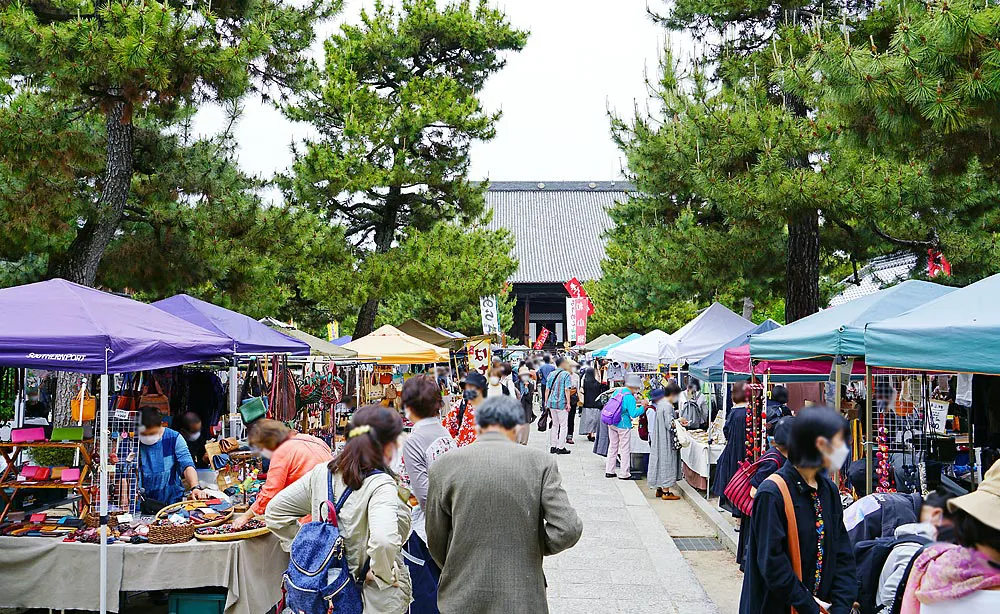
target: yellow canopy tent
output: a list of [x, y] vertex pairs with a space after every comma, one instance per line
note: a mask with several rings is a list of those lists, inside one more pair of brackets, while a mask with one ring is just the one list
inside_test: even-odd
[[425, 364], [449, 361], [449, 353], [447, 349], [430, 344], [405, 333], [389, 325], [384, 325], [370, 334], [342, 346], [347, 349], [356, 351], [360, 360], [376, 360], [380, 364]]

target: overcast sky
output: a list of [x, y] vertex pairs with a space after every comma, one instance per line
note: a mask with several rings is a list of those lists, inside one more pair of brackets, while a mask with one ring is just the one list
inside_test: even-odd
[[[608, 180], [621, 178], [622, 159], [610, 136], [607, 108], [630, 114], [636, 102], [644, 108], [648, 97], [644, 79], [647, 74], [654, 78], [667, 33], [648, 18], [645, 0], [506, 0], [495, 4], [505, 10], [514, 26], [531, 31], [525, 50], [510, 56], [507, 66], [489, 80], [482, 96], [486, 109], [503, 111], [495, 140], [472, 146], [472, 178], [499, 180]], [[305, 127], [289, 123], [276, 110], [249, 100], [235, 134], [240, 146], [240, 162], [247, 171], [268, 177], [291, 164], [290, 143], [308, 132]], [[341, 19], [355, 22], [362, 6], [372, 6], [372, 0], [346, 0]], [[198, 123], [205, 130], [217, 130], [224, 120], [220, 111], [204, 111]], [[682, 56], [689, 52], [674, 34], [670, 42]], [[661, 0], [651, 0], [653, 9], [662, 10]]]

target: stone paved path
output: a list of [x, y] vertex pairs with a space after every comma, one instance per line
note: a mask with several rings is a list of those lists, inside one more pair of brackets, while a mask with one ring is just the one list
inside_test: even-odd
[[[576, 445], [568, 446], [573, 454], [558, 457], [564, 486], [584, 524], [583, 536], [575, 548], [546, 559], [545, 571], [549, 587], [549, 606], [552, 614], [653, 614], [718, 614], [718, 609], [708, 596], [635, 482], [604, 478], [604, 458], [593, 454], [585, 437], [579, 437]], [[548, 451], [548, 433], [538, 433], [533, 424], [529, 445]]]

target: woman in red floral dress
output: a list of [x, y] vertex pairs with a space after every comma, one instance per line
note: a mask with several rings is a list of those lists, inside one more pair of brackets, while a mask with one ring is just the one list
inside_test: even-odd
[[477, 372], [473, 372], [466, 375], [463, 385], [463, 398], [455, 403], [443, 421], [443, 425], [455, 440], [458, 447], [463, 447], [476, 441], [475, 420], [475, 411], [485, 398], [487, 393], [487, 380], [483, 375]]

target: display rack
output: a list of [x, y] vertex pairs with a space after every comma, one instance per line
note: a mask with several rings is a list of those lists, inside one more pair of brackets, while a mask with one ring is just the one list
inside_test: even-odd
[[928, 490], [925, 461], [927, 452], [930, 393], [927, 376], [910, 372], [884, 370], [872, 374], [872, 414], [873, 422], [871, 436], [874, 446], [875, 492], [891, 492], [900, 491], [927, 494]]
[[[19, 490], [38, 489], [51, 489], [74, 490], [79, 494], [82, 502], [80, 510], [81, 516], [85, 515], [89, 507], [91, 499], [89, 490], [85, 484], [89, 474], [92, 460], [88, 446], [93, 446], [93, 440], [74, 442], [57, 442], [47, 441], [12, 443], [8, 442], [0, 443], [0, 454], [6, 463], [6, 468], [0, 476], [0, 497], [4, 502], [4, 507], [0, 515], [0, 521], [5, 519], [13, 504]], [[15, 475], [17, 462], [22, 452], [29, 449], [67, 449], [76, 450], [82, 460], [79, 478], [74, 482], [50, 481], [17, 481]]]

